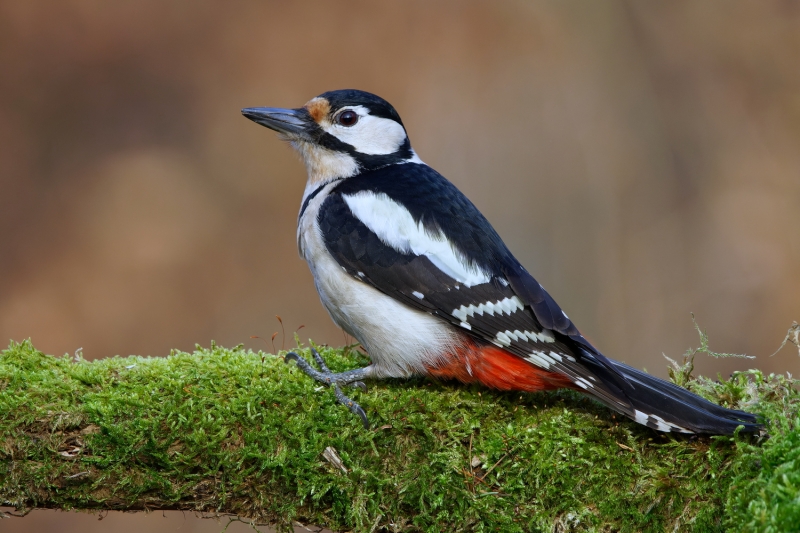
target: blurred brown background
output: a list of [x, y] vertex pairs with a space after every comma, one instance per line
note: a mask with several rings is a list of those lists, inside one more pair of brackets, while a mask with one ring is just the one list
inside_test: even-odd
[[[120, 354], [160, 355], [216, 340], [219, 344], [266, 348], [250, 335], [272, 336], [280, 314], [289, 334], [302, 324], [301, 338], [338, 345], [344, 341], [320, 305], [309, 274], [295, 247], [295, 220], [306, 176], [298, 158], [269, 131], [239, 116], [245, 106], [298, 106], [325, 90], [352, 87], [375, 92], [396, 105], [419, 155], [460, 187], [487, 216], [517, 256], [560, 303], [585, 334], [608, 355], [666, 376], [664, 353], [676, 358], [698, 341], [689, 312], [710, 335], [712, 350], [757, 354], [756, 361], [699, 360], [699, 372], [711, 376], [753, 366], [776, 372], [800, 372], [800, 358], [789, 348], [770, 359], [792, 321], [800, 318], [800, 3], [791, 1], [520, 2], [318, 2], [23, 0], [0, 0], [0, 340], [31, 338], [39, 350], [60, 354], [81, 348], [88, 359]], [[199, 531], [209, 523], [134, 518], [116, 521], [113, 530]], [[44, 515], [0, 522], [2, 531], [67, 531], [69, 515]], [[107, 531], [111, 523], [93, 522], [81, 531]]]

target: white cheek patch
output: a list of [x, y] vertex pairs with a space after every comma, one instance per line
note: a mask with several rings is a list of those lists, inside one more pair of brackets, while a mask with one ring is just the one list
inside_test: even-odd
[[359, 120], [355, 125], [347, 127], [325, 121], [319, 124], [323, 130], [345, 143], [353, 146], [357, 152], [368, 155], [385, 155], [395, 153], [403, 144], [407, 137], [404, 128], [398, 123], [393, 120], [370, 115], [368, 110], [362, 106], [344, 108], [356, 112], [359, 116]]
[[440, 230], [434, 233], [425, 229], [421, 223], [415, 222], [409, 211], [384, 193], [375, 193], [371, 191], [363, 191], [352, 195], [341, 195], [352, 213], [385, 243], [401, 253], [412, 253], [418, 256], [425, 256], [441, 271], [457, 281], [468, 287], [489, 282], [491, 278], [489, 274], [465, 260], [456, 250]]

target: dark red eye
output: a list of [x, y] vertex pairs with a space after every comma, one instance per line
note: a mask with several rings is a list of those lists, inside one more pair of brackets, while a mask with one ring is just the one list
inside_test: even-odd
[[338, 123], [343, 126], [348, 127], [355, 125], [357, 122], [359, 117], [357, 113], [351, 110], [347, 110], [338, 115], [337, 120]]

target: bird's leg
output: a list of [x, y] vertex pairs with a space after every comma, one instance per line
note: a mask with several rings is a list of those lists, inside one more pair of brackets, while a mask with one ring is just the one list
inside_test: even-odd
[[361, 380], [367, 377], [367, 368], [362, 368], [339, 373], [332, 373], [319, 353], [312, 346], [311, 351], [321, 371], [316, 370], [312, 365], [296, 352], [288, 352], [285, 357], [286, 363], [293, 359], [301, 370], [316, 381], [329, 386], [333, 386], [337, 401], [348, 408], [352, 412], [360, 417], [366, 430], [371, 427], [365, 412], [361, 406], [345, 395], [340, 388], [340, 384], [345, 384], [366, 390], [366, 386]]
[[[321, 356], [317, 350], [312, 347], [311, 350], [313, 356], [318, 365], [323, 372], [330, 375], [333, 374], [327, 366], [324, 360]], [[334, 380], [338, 383], [344, 383], [351, 387], [355, 388], [359, 388], [366, 393], [367, 388], [364, 382], [360, 381], [344, 381]], [[345, 376], [349, 373], [345, 372], [337, 375]], [[356, 372], [363, 369], [358, 369], [352, 372]]]

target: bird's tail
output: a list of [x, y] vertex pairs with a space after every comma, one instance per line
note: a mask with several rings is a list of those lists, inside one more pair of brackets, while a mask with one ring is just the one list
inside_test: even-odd
[[597, 398], [602, 402], [619, 411], [641, 424], [657, 430], [686, 433], [730, 435], [734, 433], [737, 427], [743, 426], [742, 432], [758, 432], [761, 428], [755, 415], [742, 411], [727, 409], [713, 403], [674, 384], [647, 374], [617, 361], [606, 359], [625, 380], [613, 379], [630, 404], [630, 409], [621, 409], [619, 404], [613, 405], [601, 398]]

